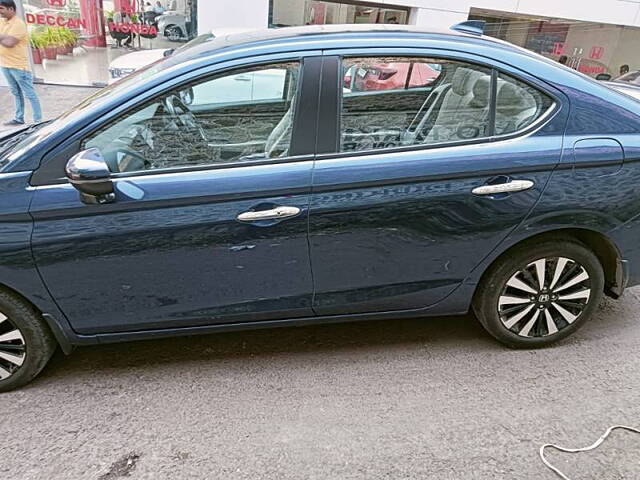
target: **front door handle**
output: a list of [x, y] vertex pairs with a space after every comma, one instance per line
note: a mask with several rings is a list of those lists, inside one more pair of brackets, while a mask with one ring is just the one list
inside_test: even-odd
[[530, 189], [534, 186], [534, 182], [527, 180], [511, 180], [511, 181], [503, 183], [488, 185], [484, 185], [473, 189], [472, 193], [476, 195], [493, 195], [503, 193], [510, 193], [524, 191]]
[[269, 220], [277, 220], [297, 216], [301, 211], [299, 207], [285, 206], [279, 206], [275, 208], [267, 210], [255, 211], [250, 211], [242, 213], [237, 216], [237, 220], [244, 222], [251, 222]]

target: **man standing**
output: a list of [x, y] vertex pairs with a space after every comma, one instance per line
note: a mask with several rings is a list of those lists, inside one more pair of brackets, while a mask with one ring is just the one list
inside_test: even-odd
[[0, 67], [8, 83], [10, 91], [15, 98], [16, 112], [13, 120], [4, 124], [10, 126], [17, 126], [25, 123], [24, 114], [25, 105], [24, 96], [30, 101], [33, 111], [33, 119], [36, 123], [42, 121], [42, 114], [39, 101], [33, 85], [33, 78], [29, 66], [28, 50], [29, 40], [26, 24], [16, 15], [16, 5], [14, 0], [0, 0]]

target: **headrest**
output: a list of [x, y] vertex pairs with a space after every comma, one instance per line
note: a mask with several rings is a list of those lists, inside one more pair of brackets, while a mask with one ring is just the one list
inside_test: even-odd
[[471, 93], [474, 82], [483, 73], [464, 67], [458, 67], [453, 75], [452, 82], [452, 89], [454, 93], [460, 96], [465, 96]]
[[532, 94], [526, 90], [526, 89], [505, 81], [498, 85], [497, 101], [496, 108], [498, 113], [506, 115], [515, 115], [529, 109], [536, 107], [536, 101]]
[[489, 75], [483, 75], [477, 79], [474, 83], [472, 88], [473, 94], [473, 98], [470, 105], [476, 108], [484, 108], [489, 105], [491, 78]]

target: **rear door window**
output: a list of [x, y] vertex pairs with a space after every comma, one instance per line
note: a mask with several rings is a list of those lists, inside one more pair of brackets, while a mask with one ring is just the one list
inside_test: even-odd
[[554, 106], [554, 101], [548, 95], [526, 83], [503, 73], [494, 74], [490, 67], [448, 59], [400, 57], [343, 58], [343, 97], [341, 105], [340, 132], [341, 151], [366, 151], [408, 146], [425, 146], [486, 139], [496, 136], [514, 134], [529, 127]]

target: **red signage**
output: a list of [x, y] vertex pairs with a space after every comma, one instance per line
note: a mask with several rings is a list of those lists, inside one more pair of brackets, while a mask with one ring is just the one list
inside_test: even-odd
[[50, 15], [26, 13], [25, 16], [27, 23], [32, 24], [65, 27], [75, 29], [82, 27], [84, 29], [88, 28], [84, 19]]
[[157, 36], [158, 32], [157, 28], [151, 24], [151, 26], [143, 24], [131, 23], [117, 23], [109, 22], [109, 30], [122, 33], [133, 33], [152, 36]]
[[582, 73], [594, 75], [595, 75], [607, 72], [604, 66], [596, 65], [581, 65], [578, 67], [578, 71]]
[[554, 44], [553, 50], [553, 54], [556, 55], [563, 55], [564, 53], [564, 43], [556, 42]]
[[604, 53], [604, 47], [598, 46], [593, 46], [591, 49], [589, 58], [598, 60], [602, 58]]
[[55, 7], [62, 7], [66, 6], [66, 0], [47, 0], [47, 2], [50, 6]]

